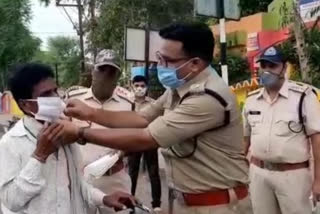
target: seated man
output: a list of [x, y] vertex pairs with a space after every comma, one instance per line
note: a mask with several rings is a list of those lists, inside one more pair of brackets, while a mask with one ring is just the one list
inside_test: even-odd
[[[60, 141], [64, 126], [54, 123], [50, 125], [46, 122], [34, 118], [38, 118], [37, 112], [40, 107], [36, 100], [40, 97], [45, 98], [58, 97], [57, 92], [57, 88], [52, 70], [47, 66], [39, 64], [26, 64], [16, 68], [15, 72], [9, 83], [12, 94], [19, 106], [26, 116], [21, 119], [9, 132], [4, 135], [0, 142], [0, 197], [2, 204], [2, 210], [3, 214], [15, 213], [22, 214], [86, 214], [89, 205], [96, 206], [107, 206], [120, 210], [135, 203], [133, 197], [125, 193], [119, 192], [110, 195], [106, 195], [102, 192], [83, 181], [78, 168], [79, 158], [77, 146], [61, 146]], [[60, 109], [52, 109], [53, 112]]]

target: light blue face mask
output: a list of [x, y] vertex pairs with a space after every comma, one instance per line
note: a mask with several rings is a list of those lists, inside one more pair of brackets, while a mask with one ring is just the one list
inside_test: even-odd
[[187, 78], [192, 74], [192, 72], [185, 76], [184, 78], [180, 79], [178, 78], [177, 74], [178, 70], [182, 68], [189, 63], [192, 59], [190, 59], [190, 60], [183, 64], [177, 68], [170, 68], [162, 66], [157, 66], [158, 74], [158, 78], [160, 82], [164, 87], [168, 88], [175, 89], [181, 86], [185, 83]]

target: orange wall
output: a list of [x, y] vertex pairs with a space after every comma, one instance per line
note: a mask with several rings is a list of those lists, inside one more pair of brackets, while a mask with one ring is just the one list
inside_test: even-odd
[[[248, 33], [250, 33], [261, 32], [263, 27], [263, 15], [266, 13], [259, 13], [253, 15], [241, 18], [241, 20], [239, 21], [230, 21], [226, 22], [226, 32], [227, 34], [230, 33], [237, 31], [245, 31]], [[219, 25], [215, 25], [211, 27], [214, 33], [214, 35], [219, 35]]]

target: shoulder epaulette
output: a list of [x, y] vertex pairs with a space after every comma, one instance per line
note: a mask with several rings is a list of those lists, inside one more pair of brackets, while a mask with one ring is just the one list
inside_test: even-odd
[[65, 99], [68, 99], [75, 96], [81, 95], [87, 93], [89, 88], [88, 88], [81, 86], [72, 86], [66, 90], [65, 95], [66, 96]]
[[199, 83], [193, 84], [190, 86], [189, 91], [190, 93], [195, 94], [204, 93], [205, 91], [205, 84], [206, 84], [204, 81], [203, 83]]
[[132, 104], [134, 103], [134, 102], [133, 98], [132, 100], [130, 95], [131, 93], [131, 92], [124, 88], [118, 86], [115, 90], [116, 90], [116, 92], [117, 96], [118, 96], [123, 99], [127, 101]]
[[290, 81], [289, 82], [289, 90], [290, 90], [301, 93], [307, 92], [306, 91], [310, 86], [306, 84], [300, 82]]
[[255, 95], [259, 93], [260, 93], [261, 89], [260, 87], [259, 89], [257, 89], [248, 93], [248, 97], [251, 96]]

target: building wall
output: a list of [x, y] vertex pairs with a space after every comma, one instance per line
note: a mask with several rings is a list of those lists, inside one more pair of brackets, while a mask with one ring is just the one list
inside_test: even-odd
[[[258, 13], [253, 15], [241, 18], [240, 21], [227, 21], [226, 24], [226, 32], [227, 34], [239, 31], [244, 31], [248, 33], [251, 33], [260, 32], [264, 30], [275, 30], [277, 26], [275, 22], [276, 19], [277, 21], [277, 17], [274, 17], [274, 14], [262, 13]], [[219, 35], [219, 25], [215, 25], [211, 27], [214, 34], [215, 35]]]

